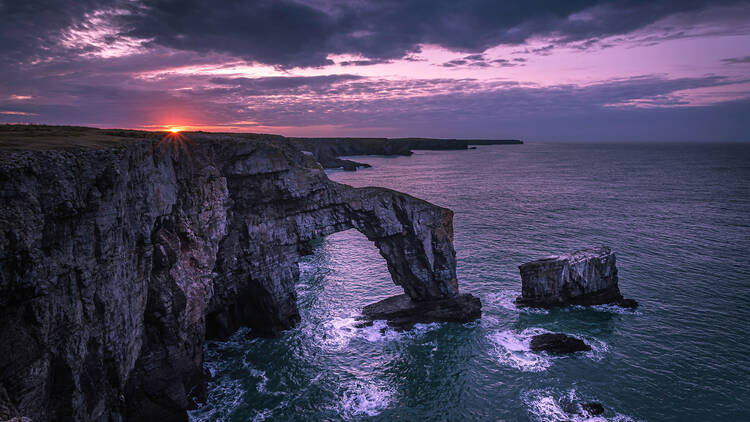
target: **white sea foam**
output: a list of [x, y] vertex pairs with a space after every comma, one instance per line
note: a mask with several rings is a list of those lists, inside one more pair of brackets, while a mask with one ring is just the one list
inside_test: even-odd
[[254, 416], [252, 420], [254, 422], [260, 422], [265, 420], [273, 414], [271, 413], [273, 413], [271, 409], [262, 409], [257, 412]]
[[[551, 355], [545, 352], [537, 352], [531, 351], [530, 344], [533, 336], [551, 332], [541, 328], [532, 327], [524, 330], [519, 333], [511, 330], [499, 331], [489, 334], [488, 339], [494, 343], [496, 354], [500, 363], [527, 372], [540, 372], [546, 370], [555, 359], [563, 358], [563, 355]], [[588, 358], [597, 361], [602, 360], [609, 351], [609, 347], [604, 341], [584, 335], [572, 334], [572, 336], [580, 338], [593, 348], [583, 354]]]
[[597, 416], [592, 416], [585, 414], [580, 404], [597, 400], [588, 398], [580, 398], [575, 389], [571, 389], [566, 392], [557, 392], [550, 390], [533, 390], [522, 394], [522, 400], [526, 405], [529, 413], [532, 420], [540, 422], [619, 422], [636, 422], [630, 417], [614, 412], [605, 405], [605, 413]]
[[266, 387], [268, 380], [265, 371], [258, 370], [253, 368], [254, 369], [250, 369], [250, 372], [253, 377], [260, 378], [260, 380], [257, 385], [256, 388], [258, 392], [266, 392]]
[[242, 404], [244, 394], [247, 392], [242, 388], [240, 380], [235, 379], [223, 378], [217, 382], [213, 382], [208, 394], [206, 405], [194, 411], [189, 412], [189, 416], [190, 420], [196, 422], [226, 420], [231, 415], [234, 410]]
[[[488, 307], [501, 308], [512, 311], [529, 314], [549, 314], [549, 310], [544, 308], [522, 307], [516, 307], [515, 300], [521, 293], [510, 290], [502, 290], [487, 296], [488, 303]], [[576, 305], [560, 308], [562, 311], [579, 310], [591, 310], [599, 312], [605, 312], [624, 315], [642, 315], [637, 309], [625, 308], [615, 305], [606, 304], [600, 305], [586, 306]]]
[[351, 338], [355, 336], [357, 328], [355, 326], [357, 322], [355, 318], [351, 317], [335, 317], [323, 324], [323, 333], [322, 343], [324, 346], [338, 350], [345, 348], [348, 345]]
[[497, 308], [498, 307], [511, 311], [529, 314], [548, 314], [549, 312], [547, 309], [526, 307], [517, 307], [514, 300], [521, 294], [519, 292], [510, 290], [502, 290], [487, 296], [489, 307]]
[[538, 353], [530, 351], [530, 344], [532, 336], [544, 333], [549, 331], [538, 328], [528, 328], [519, 333], [509, 330], [495, 332], [488, 335], [488, 337], [495, 345], [494, 351], [500, 363], [505, 365], [510, 366], [525, 372], [540, 372], [546, 370], [550, 365], [553, 358], [545, 353]]
[[441, 327], [439, 323], [421, 324], [416, 324], [411, 330], [403, 331], [398, 331], [388, 326], [386, 321], [380, 320], [373, 321], [371, 325], [359, 327], [360, 321], [353, 317], [336, 317], [324, 323], [322, 343], [324, 346], [332, 348], [336, 350], [340, 350], [348, 346], [351, 341], [356, 338], [365, 340], [372, 343], [398, 341], [407, 338], [414, 338]]
[[604, 304], [606, 305], [598, 305], [590, 306], [586, 309], [589, 309], [600, 312], [606, 312], [623, 315], [641, 315], [640, 311], [636, 309], [628, 308], [624, 308], [620, 306], [614, 305]]
[[592, 350], [585, 352], [585, 356], [595, 361], [599, 361], [603, 359], [609, 351], [609, 345], [605, 342], [596, 338], [583, 335], [574, 334], [573, 336], [580, 338], [587, 344], [591, 346]]
[[389, 406], [394, 396], [394, 392], [386, 386], [374, 384], [370, 382], [356, 381], [345, 388], [343, 392], [339, 403], [336, 410], [346, 419], [351, 419], [355, 417], [364, 415], [371, 416], [376, 416]]
[[372, 343], [378, 342], [387, 339], [394, 340], [399, 338], [399, 334], [393, 330], [388, 328], [386, 321], [381, 320], [373, 321], [372, 326], [367, 326], [362, 328], [363, 338]]

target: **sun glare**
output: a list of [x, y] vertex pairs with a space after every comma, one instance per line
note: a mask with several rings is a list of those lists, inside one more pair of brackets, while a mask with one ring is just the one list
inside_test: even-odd
[[170, 132], [175, 133], [179, 133], [180, 131], [180, 129], [178, 128], [172, 128], [171, 127]]

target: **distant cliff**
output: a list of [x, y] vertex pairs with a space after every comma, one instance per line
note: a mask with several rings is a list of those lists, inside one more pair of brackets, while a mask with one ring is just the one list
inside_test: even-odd
[[354, 170], [358, 167], [369, 167], [369, 165], [338, 158], [342, 156], [371, 155], [411, 155], [413, 150], [456, 150], [467, 149], [472, 145], [502, 145], [523, 144], [521, 140], [490, 140], [468, 139], [390, 138], [287, 138], [301, 150], [311, 152], [324, 168], [338, 168], [342, 167], [347, 170]]
[[451, 211], [404, 194], [383, 188], [355, 188], [330, 181], [318, 163], [278, 137], [195, 134], [167, 136], [126, 131], [51, 131], [39, 137], [0, 136], [0, 403], [0, 421], [14, 416], [30, 416], [35, 422], [78, 420], [184, 421], [193, 399], [203, 397], [206, 381], [202, 364], [204, 338], [224, 338], [243, 325], [262, 336], [292, 327], [299, 321], [294, 284], [298, 276], [298, 258], [310, 250], [309, 240], [354, 227], [377, 245], [396, 284], [414, 301], [437, 301], [458, 297]]

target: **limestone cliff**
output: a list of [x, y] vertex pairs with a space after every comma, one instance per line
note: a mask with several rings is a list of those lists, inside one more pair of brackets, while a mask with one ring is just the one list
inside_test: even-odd
[[255, 334], [267, 335], [292, 327], [299, 319], [294, 288], [300, 255], [309, 252], [309, 240], [354, 227], [378, 246], [393, 278], [414, 301], [433, 301], [458, 295], [451, 211], [392, 190], [377, 188], [357, 189], [330, 181], [318, 163], [289, 144], [269, 138], [249, 139], [215, 135], [197, 134], [169, 139], [126, 139], [113, 143], [94, 143], [95, 148], [41, 148], [37, 151], [0, 151], [0, 420], [23, 415], [36, 420], [185, 420], [192, 397], [201, 397], [205, 386], [202, 345], [206, 337], [224, 338], [241, 326], [250, 326]]

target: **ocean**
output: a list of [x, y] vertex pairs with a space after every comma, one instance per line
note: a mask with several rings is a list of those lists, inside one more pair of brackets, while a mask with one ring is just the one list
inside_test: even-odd
[[[460, 290], [480, 296], [484, 307], [482, 319], [468, 324], [425, 324], [407, 332], [396, 332], [377, 321], [372, 327], [356, 328], [354, 319], [363, 306], [402, 291], [391, 280], [384, 261], [373, 244], [353, 229], [316, 241], [313, 255], [302, 258], [298, 288], [301, 324], [273, 339], [254, 338], [242, 329], [228, 341], [206, 344], [206, 366], [213, 375], [207, 401], [190, 414], [194, 421], [568, 421], [588, 420], [574, 413], [579, 403], [598, 402], [606, 409], [595, 421], [750, 421], [750, 144], [587, 144], [531, 143], [508, 146], [484, 146], [464, 151], [417, 151], [410, 157], [352, 157], [373, 167], [355, 172], [330, 171], [330, 179], [355, 186], [381, 186], [396, 189], [453, 210]], [[519, 310], [511, 303], [520, 292], [519, 264], [535, 259], [604, 244], [616, 252], [622, 294], [641, 303], [635, 311], [603, 306], [549, 310]], [[530, 336], [544, 332], [560, 332], [580, 337], [593, 346], [592, 350], [567, 357], [529, 351]]]

